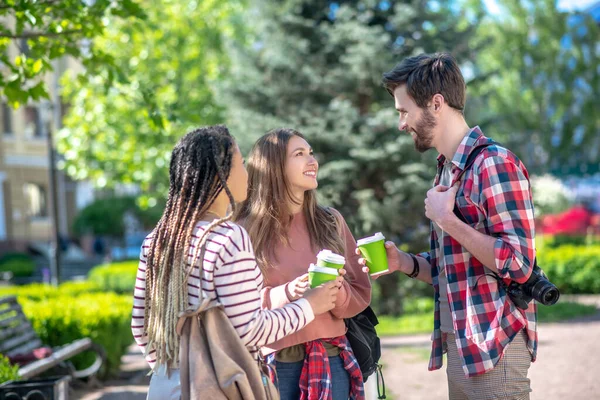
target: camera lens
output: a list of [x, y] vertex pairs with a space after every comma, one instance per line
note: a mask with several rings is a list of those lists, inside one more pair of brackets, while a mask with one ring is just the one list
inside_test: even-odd
[[537, 301], [547, 306], [555, 304], [558, 300], [560, 296], [560, 293], [556, 286], [547, 280], [543, 278], [539, 279], [533, 287], [531, 292], [533, 298]]
[[550, 287], [552, 288], [547, 288], [547, 290], [543, 292], [542, 297], [541, 295], [542, 299], [541, 303], [545, 305], [551, 305], [555, 304], [558, 300], [560, 296], [560, 293], [556, 287]]

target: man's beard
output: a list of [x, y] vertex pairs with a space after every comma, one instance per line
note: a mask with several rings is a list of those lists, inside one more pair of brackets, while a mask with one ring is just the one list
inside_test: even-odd
[[435, 118], [428, 109], [423, 109], [422, 115], [420, 119], [416, 124], [416, 128], [412, 131], [415, 133], [415, 137], [414, 141], [416, 150], [423, 153], [432, 148], [433, 134], [433, 130], [437, 124]]

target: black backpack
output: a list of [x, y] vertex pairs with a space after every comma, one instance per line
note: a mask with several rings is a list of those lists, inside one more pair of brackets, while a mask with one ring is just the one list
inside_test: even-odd
[[[355, 356], [360, 367], [363, 378], [363, 382], [371, 375], [375, 372], [377, 376], [378, 399], [386, 399], [385, 390], [385, 384], [380, 364], [378, 362], [381, 356], [381, 349], [380, 340], [374, 327], [379, 323], [375, 313], [369, 305], [367, 308], [352, 318], [344, 319], [347, 329], [346, 335]], [[327, 208], [327, 212], [332, 216], [338, 225], [338, 229], [340, 229], [339, 221], [331, 209]], [[379, 384], [380, 379], [383, 393], [381, 393]]]
[[[351, 346], [360, 367], [363, 377], [363, 382], [375, 372], [377, 379], [378, 399], [386, 399], [385, 390], [385, 384], [381, 370], [381, 366], [378, 362], [381, 356], [381, 349], [380, 340], [374, 327], [378, 324], [378, 320], [370, 305], [364, 311], [351, 318], [345, 319], [345, 323], [347, 328], [346, 336]], [[381, 384], [383, 393], [380, 390], [380, 380]]]

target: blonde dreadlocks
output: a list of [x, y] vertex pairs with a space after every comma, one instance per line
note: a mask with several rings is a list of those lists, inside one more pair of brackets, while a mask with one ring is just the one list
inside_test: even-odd
[[[176, 332], [177, 316], [188, 307], [187, 278], [196, 262], [203, 261], [205, 243], [212, 228], [230, 219], [235, 208], [234, 199], [227, 185], [227, 180], [230, 174], [235, 146], [234, 140], [225, 126], [219, 125], [197, 129], [185, 135], [178, 143], [173, 150], [170, 163], [170, 185], [168, 197], [163, 215], [154, 230], [147, 258], [144, 331], [148, 334], [147, 351], [156, 350], [156, 367], [160, 365], [173, 366], [179, 363], [179, 338]], [[232, 205], [232, 213], [209, 224], [190, 255], [193, 232], [197, 222], [206, 215], [209, 208], [223, 189], [226, 193]]]

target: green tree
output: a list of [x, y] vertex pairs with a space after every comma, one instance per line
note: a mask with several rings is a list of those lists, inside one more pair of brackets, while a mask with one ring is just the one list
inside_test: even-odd
[[502, 11], [500, 16], [489, 19], [481, 24], [478, 37], [489, 43], [479, 55], [476, 63], [477, 73], [490, 77], [473, 89], [477, 104], [471, 109], [479, 114], [485, 131], [500, 139], [521, 157], [532, 172], [544, 173], [550, 170], [560, 173], [586, 171], [578, 169], [597, 165], [600, 161], [600, 126], [597, 109], [597, 98], [600, 91], [600, 28], [588, 13], [571, 13], [558, 10], [554, 1], [503, 0], [498, 2]]
[[[47, 0], [43, 1], [33, 0], [5, 0], [0, 3], [0, 61], [4, 67], [0, 79], [0, 95], [4, 95], [9, 103], [15, 108], [31, 99], [35, 101], [49, 96], [42, 78], [45, 73], [52, 70], [52, 61], [65, 56], [71, 56], [81, 61], [89, 75], [108, 69], [113, 76], [116, 72], [112, 58], [96, 46], [88, 46], [91, 40], [102, 35], [106, 28], [108, 18], [129, 21], [145, 17], [140, 8], [133, 0], [112, 1], [108, 0], [85, 1], [79, 0]], [[13, 57], [8, 50], [12, 44], [18, 49], [18, 54]]]
[[117, 82], [109, 87], [108, 75], [102, 75], [86, 81], [64, 79], [65, 93], [71, 107], [64, 121], [65, 128], [59, 134], [58, 150], [64, 155], [64, 166], [69, 174], [78, 179], [91, 179], [102, 187], [118, 182], [139, 184], [145, 192], [164, 194], [168, 186], [168, 164], [171, 150], [180, 136], [192, 127], [220, 122], [222, 108], [216, 105], [208, 83], [221, 76], [227, 69], [227, 60], [222, 51], [223, 37], [236, 35], [240, 28], [240, 22], [235, 16], [242, 3], [234, 0], [222, 1], [151, 0], [144, 2], [142, 7], [148, 18], [142, 23], [133, 23], [117, 20], [109, 24], [103, 37], [96, 40], [95, 46], [113, 57], [115, 63], [127, 77], [127, 81]]
[[[476, 50], [467, 45], [483, 12], [477, 2], [456, 2], [406, 1], [394, 2], [377, 0], [365, 1], [288, 0], [276, 2], [259, 1], [248, 13], [253, 24], [253, 36], [243, 43], [232, 43], [228, 49], [232, 64], [231, 79], [221, 83], [219, 90], [221, 104], [227, 104], [227, 122], [244, 150], [269, 129], [281, 126], [293, 127], [305, 134], [321, 160], [319, 191], [325, 201], [340, 209], [357, 236], [378, 231], [415, 251], [427, 249], [429, 225], [424, 219], [423, 200], [435, 173], [435, 153], [421, 156], [416, 152], [411, 137], [397, 131], [397, 115], [393, 108], [393, 100], [381, 86], [381, 76], [403, 58], [423, 52], [450, 51], [462, 62], [472, 61]], [[379, 311], [393, 314], [401, 312], [400, 294], [406, 287], [399, 288], [396, 275], [381, 278]]]
[[76, 235], [80, 236], [87, 234], [108, 236], [109, 237], [119, 239], [123, 238], [126, 232], [125, 217], [126, 213], [131, 213], [140, 223], [143, 228], [149, 230], [154, 227], [162, 215], [164, 204], [158, 204], [153, 207], [144, 208], [140, 208], [136, 201], [136, 197], [109, 197], [96, 200], [84, 208], [78, 213], [73, 225], [73, 229]]

